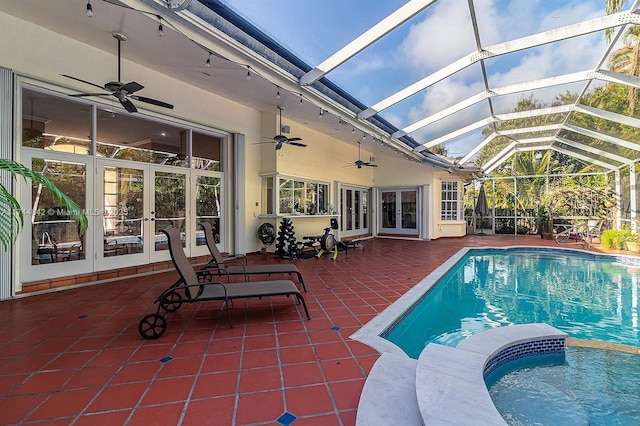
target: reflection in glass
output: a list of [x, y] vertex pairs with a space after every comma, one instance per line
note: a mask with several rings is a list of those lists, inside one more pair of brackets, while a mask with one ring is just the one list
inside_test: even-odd
[[402, 215], [402, 229], [416, 229], [416, 199], [417, 195], [416, 191], [401, 191]]
[[362, 203], [363, 219], [363, 223], [362, 227], [364, 228], [368, 228], [369, 227], [368, 218], [368, 195], [369, 191], [363, 191], [362, 196]]
[[155, 195], [154, 212], [151, 213], [154, 218], [155, 230], [155, 251], [167, 250], [168, 246], [165, 234], [160, 231], [168, 227], [173, 227], [181, 230], [182, 242], [182, 246], [185, 246], [186, 209], [185, 192], [186, 176], [180, 173], [155, 172]]
[[22, 94], [22, 145], [26, 147], [46, 149], [61, 152], [80, 154], [84, 155], [91, 154], [91, 144], [90, 140], [91, 126], [91, 116], [89, 108], [85, 105], [66, 98], [57, 97], [28, 89], [23, 87]]
[[289, 214], [293, 213], [293, 181], [289, 179], [280, 179], [279, 198], [279, 214]]
[[294, 181], [294, 209], [296, 214], [300, 214], [304, 213], [305, 203], [305, 183], [298, 181]]
[[143, 203], [144, 195], [143, 190], [144, 177], [143, 170], [110, 166], [104, 166], [103, 173], [104, 215], [103, 224], [104, 228], [103, 251], [103, 257], [118, 256], [143, 252]]
[[346, 230], [349, 231], [353, 229], [353, 191], [349, 189], [345, 193], [346, 209], [345, 213], [346, 217]]
[[221, 171], [222, 145], [222, 138], [203, 134], [193, 131], [192, 134], [192, 164], [193, 168], [201, 170], [217, 171]]
[[354, 225], [355, 229], [361, 229], [360, 224], [360, 201], [362, 192], [357, 190], [355, 191], [354, 192]]
[[382, 192], [382, 228], [396, 228], [396, 192], [394, 191], [392, 192]]
[[145, 119], [140, 116], [126, 113], [118, 113], [104, 109], [98, 109], [97, 130], [97, 151], [98, 155], [111, 158], [149, 163], [187, 167], [188, 139], [188, 131], [169, 124]]
[[[221, 196], [220, 192], [221, 188], [221, 179], [216, 177], [204, 176], [198, 176], [196, 180], [196, 223], [207, 222], [212, 225], [213, 232], [216, 243], [220, 243], [220, 213], [221, 209], [220, 202]], [[196, 245], [200, 246], [206, 244], [203, 231], [199, 226], [196, 231]]]
[[[78, 226], [69, 213], [54, 200], [49, 191], [40, 184], [32, 185], [32, 214], [31, 218], [32, 226], [32, 252], [31, 261], [33, 265], [38, 264], [80, 260], [85, 258], [85, 246], [84, 235], [80, 235]], [[32, 170], [44, 175], [83, 209], [86, 208], [86, 192], [85, 165], [71, 162], [46, 160], [37, 158], [32, 161]]]

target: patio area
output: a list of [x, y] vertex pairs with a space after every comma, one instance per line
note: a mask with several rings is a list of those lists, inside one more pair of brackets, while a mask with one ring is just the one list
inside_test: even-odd
[[[543, 240], [536, 236], [469, 236], [428, 241], [377, 239], [366, 241], [363, 250], [340, 252], [336, 262], [327, 257], [294, 261], [305, 277], [308, 293], [304, 294], [312, 319], [307, 322], [300, 307], [287, 298], [238, 300], [231, 312], [234, 326], [231, 330], [217, 302], [187, 305], [167, 316], [168, 330], [158, 340], [146, 341], [139, 336], [136, 325], [142, 316], [155, 310], [153, 303], [157, 296], [178, 278], [174, 271], [8, 301], [0, 303], [0, 317], [3, 323], [0, 340], [0, 407], [2, 424], [92, 425], [109, 424], [148, 425], [152, 424], [219, 425], [354, 425], [359, 396], [369, 371], [379, 356], [376, 351], [348, 337], [464, 246], [556, 245], [553, 240]], [[273, 255], [251, 254], [249, 263], [274, 262]]]

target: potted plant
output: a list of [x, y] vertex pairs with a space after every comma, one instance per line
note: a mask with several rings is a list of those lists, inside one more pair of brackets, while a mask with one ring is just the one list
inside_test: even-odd
[[635, 227], [635, 232], [630, 233], [625, 240], [626, 246], [628, 251], [635, 252], [640, 252], [640, 219], [634, 217]]
[[540, 234], [543, 239], [552, 239], [552, 222], [548, 207], [543, 204], [539, 206], [537, 214], [537, 222], [538, 230]]

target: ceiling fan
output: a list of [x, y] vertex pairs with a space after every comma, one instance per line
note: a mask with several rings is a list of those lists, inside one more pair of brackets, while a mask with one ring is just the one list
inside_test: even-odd
[[372, 167], [378, 167], [377, 165], [370, 161], [368, 162], [361, 160], [361, 143], [362, 142], [358, 141], [358, 160], [353, 163], [359, 169], [363, 167], [363, 166]]
[[120, 33], [112, 33], [113, 37], [117, 39], [118, 47], [118, 80], [109, 82], [102, 86], [79, 78], [64, 74], [62, 76], [102, 89], [105, 92], [99, 93], [83, 93], [69, 95], [74, 97], [97, 96], [113, 96], [117, 98], [125, 109], [131, 113], [137, 112], [137, 109], [131, 100], [138, 101], [166, 108], [173, 109], [173, 105], [154, 99], [136, 95], [134, 93], [144, 88], [140, 83], [134, 82], [124, 83], [120, 82], [121, 78], [121, 42], [126, 41], [127, 37]]
[[[301, 138], [297, 137], [290, 138], [279, 132], [279, 134], [271, 138], [271, 142], [264, 142], [267, 143], [276, 143], [276, 151], [282, 148], [283, 144], [287, 144], [300, 147], [306, 147], [307, 145], [303, 143], [297, 142], [302, 140]], [[284, 108], [278, 105], [279, 113], [279, 126], [280, 132], [282, 132], [282, 111]]]

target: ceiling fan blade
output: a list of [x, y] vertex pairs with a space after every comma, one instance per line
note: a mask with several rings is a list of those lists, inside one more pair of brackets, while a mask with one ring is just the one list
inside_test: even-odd
[[79, 94], [70, 94], [69, 96], [74, 97], [78, 97], [97, 96], [111, 96], [111, 94], [109, 93], [81, 93]]
[[145, 87], [136, 82], [130, 82], [121, 86], [120, 91], [123, 91], [127, 93], [125, 94], [131, 94], [144, 88]]
[[302, 143], [296, 142], [291, 142], [291, 139], [289, 142], [290, 145], [301, 147], [306, 147], [307, 145]]
[[133, 95], [129, 98], [143, 102], [162, 107], [170, 109], [174, 109], [174, 106], [165, 102], [154, 99], [141, 96]]
[[96, 84], [79, 78], [64, 74], [61, 74], [61, 76], [75, 80], [98, 88], [104, 90], [104, 87]]
[[289, 142], [294, 141], [299, 141], [303, 139], [299, 137], [294, 137], [292, 138], [287, 138]]
[[378, 167], [378, 165], [371, 163], [366, 163], [363, 165], [370, 167]]
[[121, 99], [119, 99], [122, 105], [129, 113], [133, 113], [137, 112], [137, 108], [135, 106], [129, 99], [125, 98]]

